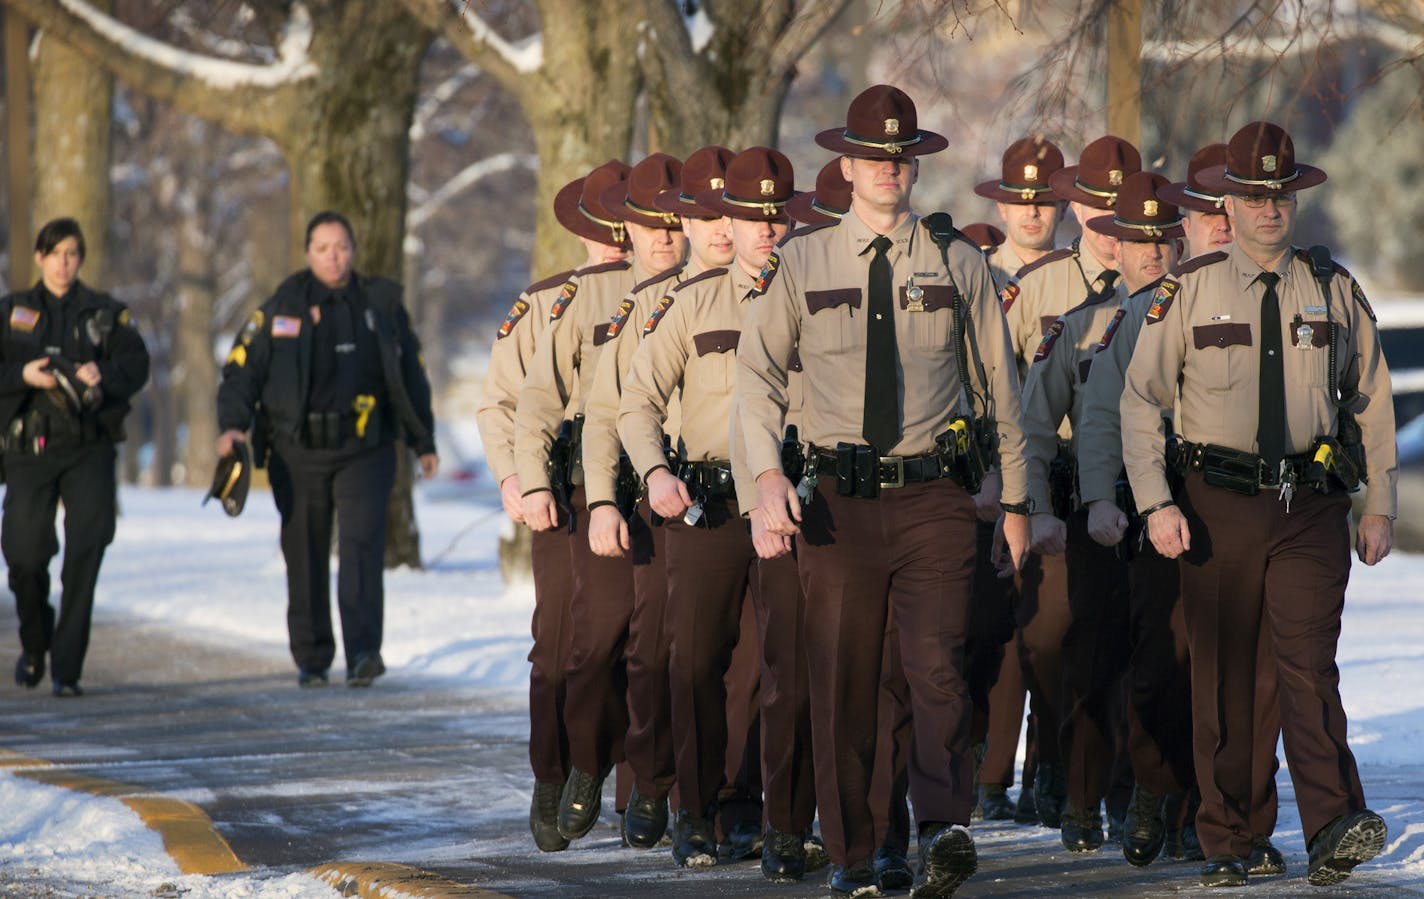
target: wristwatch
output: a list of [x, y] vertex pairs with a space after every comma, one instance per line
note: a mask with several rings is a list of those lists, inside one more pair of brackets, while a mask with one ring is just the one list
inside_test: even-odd
[[1001, 508], [1004, 512], [1012, 514], [1028, 515], [1032, 514], [1034, 505], [1032, 499], [1027, 499], [1017, 503], [1000, 503]]

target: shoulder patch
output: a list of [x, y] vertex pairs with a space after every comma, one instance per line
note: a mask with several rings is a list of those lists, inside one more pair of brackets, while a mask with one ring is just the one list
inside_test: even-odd
[[26, 333], [33, 332], [38, 322], [40, 312], [36, 309], [28, 306], [16, 305], [12, 307], [9, 325], [14, 330]]
[[773, 251], [766, 262], [754, 285], [753, 296], [759, 296], [764, 294], [766, 290], [774, 280], [778, 272], [780, 264], [779, 257], [779, 251]]
[[562, 317], [576, 296], [579, 286], [577, 281], [569, 280], [563, 284], [558, 297], [550, 309], [549, 322], [557, 321]]
[[1107, 326], [1102, 336], [1094, 349], [1094, 354], [1104, 351], [1109, 347], [1114, 336], [1120, 324], [1125, 317], [1127, 309], [1123, 308], [1119, 308]]
[[294, 338], [299, 336], [301, 331], [302, 319], [296, 316], [277, 315], [272, 318], [271, 333], [274, 338]]
[[1149, 325], [1159, 322], [1165, 317], [1171, 306], [1180, 287], [1180, 283], [1171, 278], [1163, 278], [1154, 292], [1152, 298], [1152, 303], [1145, 316], [1145, 323]]
[[635, 304], [631, 297], [623, 299], [610, 321], [606, 335], [606, 340], [614, 339], [622, 330], [634, 309]]
[[527, 300], [520, 298], [515, 301], [498, 330], [496, 339], [502, 339], [508, 336], [519, 322], [527, 313], [531, 307]]
[[252, 341], [261, 331], [265, 322], [265, 318], [263, 310], [259, 309], [254, 311], [240, 333], [240, 340], [242, 345], [246, 346], [250, 345]]
[[644, 336], [652, 334], [669, 308], [674, 304], [676, 298], [670, 293], [661, 298], [643, 327]]
[[1061, 315], [1050, 327], [1041, 340], [1032, 361], [1036, 363], [1048, 358], [1056, 342], [1063, 332], [1065, 324]]
[[631, 262], [626, 259], [587, 267], [575, 270], [573, 274], [581, 276], [601, 273], [613, 271], [619, 271], [627, 269], [631, 267]]
[[1227, 259], [1229, 254], [1221, 251], [1215, 251], [1191, 258], [1180, 264], [1177, 271], [1178, 276], [1184, 275], [1209, 265], [1217, 263]]
[[120, 312], [117, 318], [117, 324], [122, 327], [130, 327], [132, 324], [132, 317], [130, 311], [127, 307], [123, 307]]
[[1362, 307], [1371, 320], [1377, 322], [1377, 318], [1362, 289], [1356, 280], [1352, 277], [1350, 281], [1350, 292], [1355, 301]]
[[574, 274], [574, 270], [570, 269], [531, 284], [524, 291], [525, 294], [531, 294], [539, 291], [556, 287], [569, 279]]
[[1021, 291], [1021, 288], [1017, 280], [1011, 279], [999, 293], [999, 299], [1003, 313], [1008, 313]]
[[245, 367], [245, 363], [247, 359], [247, 347], [239, 342], [230, 351], [225, 361], [224, 365], [233, 364], [240, 368]]
[[728, 269], [720, 267], [707, 270], [696, 275], [675, 285], [670, 289], [672, 293], [680, 292], [684, 289], [696, 284], [727, 274]]
[[1033, 262], [1027, 264], [1018, 270], [1014, 277], [1018, 279], [1034, 271], [1060, 260], [1070, 259], [1075, 255], [1072, 248], [1063, 248], [1049, 253]]
[[658, 283], [672, 278], [682, 271], [686, 264], [680, 264], [662, 271], [635, 285], [631, 291], [635, 293], [641, 291]]

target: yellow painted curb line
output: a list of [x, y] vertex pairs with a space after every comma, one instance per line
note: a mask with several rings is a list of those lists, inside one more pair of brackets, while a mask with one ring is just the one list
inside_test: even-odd
[[315, 878], [333, 887], [344, 896], [354, 896], [360, 899], [477, 899], [511, 899], [506, 895], [447, 880], [435, 874], [405, 865], [391, 863], [346, 862], [321, 865], [308, 871]]
[[16, 775], [39, 782], [97, 796], [117, 798], [136, 813], [147, 827], [159, 833], [166, 851], [174, 860], [182, 874], [213, 875], [247, 870], [203, 811], [192, 803], [167, 797], [153, 795], [139, 787], [95, 778], [54, 767], [49, 761], [31, 758], [8, 750], [0, 750], [0, 767], [13, 768]]

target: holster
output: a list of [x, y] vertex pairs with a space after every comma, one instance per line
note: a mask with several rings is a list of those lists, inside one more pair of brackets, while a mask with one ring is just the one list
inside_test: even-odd
[[782, 444], [781, 457], [782, 469], [788, 479], [795, 485], [804, 476], [806, 468], [806, 456], [804, 448], [799, 440], [798, 428], [794, 425], [788, 425]]
[[985, 431], [986, 420], [960, 416], [952, 421], [948, 430], [936, 437], [935, 442], [941, 453], [952, 454], [956, 481], [971, 495], [976, 495], [980, 490], [992, 456], [985, 446], [993, 446], [992, 427], [987, 437]]
[[570, 462], [572, 423], [567, 420], [561, 423], [560, 429], [550, 448], [545, 468], [551, 490], [560, 501], [567, 503], [572, 493], [572, 484], [570, 480]]
[[637, 504], [643, 493], [643, 483], [634, 470], [631, 462], [626, 454], [620, 454], [615, 482], [615, 505], [625, 520], [632, 520]]
[[1065, 522], [1076, 508], [1076, 460], [1067, 445], [1060, 442], [1057, 453], [1049, 465], [1048, 484], [1053, 514]]
[[836, 469], [837, 491], [840, 495], [864, 498], [875, 498], [879, 492], [879, 457], [870, 446], [850, 444], [842, 442], [836, 446]]

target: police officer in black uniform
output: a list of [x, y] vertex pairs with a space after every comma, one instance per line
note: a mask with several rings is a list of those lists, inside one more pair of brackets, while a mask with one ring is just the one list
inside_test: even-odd
[[[17, 684], [33, 688], [44, 678], [46, 652], [50, 655], [54, 695], [68, 697], [83, 695], [79, 683], [88, 643], [95, 586], [104, 551], [114, 537], [116, 512], [115, 443], [124, 438], [123, 425], [131, 397], [147, 382], [150, 358], [125, 306], [106, 294], [96, 293], [77, 279], [86, 251], [80, 224], [69, 217], [47, 222], [37, 237], [35, 259], [42, 278], [30, 289], [0, 299], [0, 423], [4, 424], [3, 457], [8, 482], [4, 502], [2, 545], [19, 618], [22, 653], [14, 672]], [[49, 602], [49, 563], [58, 550], [54, 522], [58, 501], [65, 503], [65, 547], [59, 620]]]
[[228, 355], [218, 396], [219, 456], [227, 457], [252, 427], [255, 463], [261, 465], [270, 451], [269, 476], [281, 521], [281, 545], [287, 567], [289, 644], [304, 687], [325, 685], [335, 652], [330, 611], [329, 551], [334, 511], [339, 534], [338, 603], [349, 687], [366, 687], [382, 673], [383, 577], [387, 506], [396, 471], [395, 439], [400, 438], [416, 450], [425, 477], [437, 472], [430, 387], [398, 283], [353, 272], [355, 240], [349, 221], [334, 211], [314, 215], [306, 228], [307, 269], [290, 276], [248, 321]]

